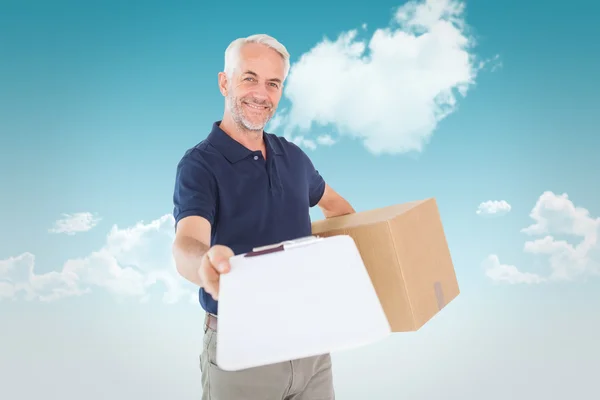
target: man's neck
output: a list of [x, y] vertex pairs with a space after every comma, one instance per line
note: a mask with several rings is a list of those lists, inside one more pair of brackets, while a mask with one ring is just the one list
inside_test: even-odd
[[220, 129], [244, 146], [252, 151], [260, 151], [264, 152], [265, 147], [263, 139], [263, 131], [252, 131], [244, 128], [228, 118], [224, 117], [220, 124]]

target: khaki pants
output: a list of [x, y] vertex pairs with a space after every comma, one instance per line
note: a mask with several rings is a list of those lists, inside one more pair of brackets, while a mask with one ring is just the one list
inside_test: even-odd
[[331, 358], [329, 354], [259, 367], [238, 371], [225, 371], [220, 369], [215, 362], [217, 332], [205, 324], [203, 348], [200, 358], [200, 367], [202, 374], [203, 400], [335, 400], [333, 384]]

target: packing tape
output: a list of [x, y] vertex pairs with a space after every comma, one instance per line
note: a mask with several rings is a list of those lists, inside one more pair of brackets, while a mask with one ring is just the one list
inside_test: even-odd
[[434, 284], [434, 289], [437, 301], [438, 310], [441, 311], [445, 304], [444, 296], [442, 287], [441, 282], [437, 281]]

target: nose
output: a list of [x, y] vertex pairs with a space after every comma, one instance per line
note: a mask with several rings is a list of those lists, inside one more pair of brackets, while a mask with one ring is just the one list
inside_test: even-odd
[[253, 97], [258, 100], [262, 101], [266, 101], [268, 98], [268, 96], [266, 91], [263, 87], [263, 89], [258, 89], [253, 92]]
[[252, 93], [255, 98], [259, 100], [268, 100], [268, 92], [264, 85], [259, 84], [255, 86], [253, 93]]

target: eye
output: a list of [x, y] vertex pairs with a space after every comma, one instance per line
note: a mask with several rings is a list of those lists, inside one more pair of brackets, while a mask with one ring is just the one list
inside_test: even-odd
[[270, 83], [273, 87], [277, 88], [280, 86], [276, 83]]

